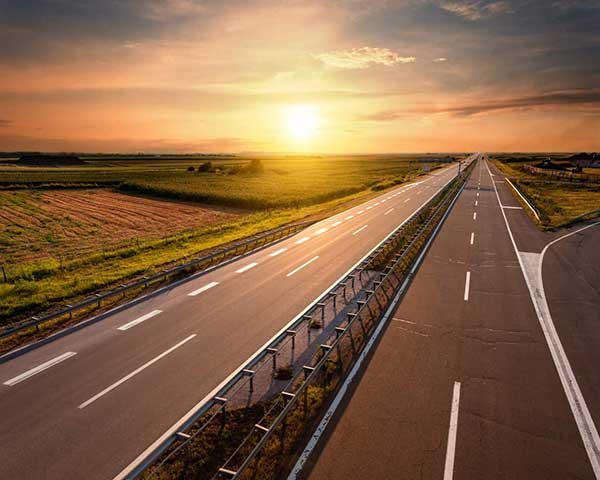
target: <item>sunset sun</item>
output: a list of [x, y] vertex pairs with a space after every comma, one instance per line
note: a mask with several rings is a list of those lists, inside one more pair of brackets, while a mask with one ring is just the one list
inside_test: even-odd
[[286, 112], [287, 129], [290, 134], [295, 140], [302, 141], [308, 140], [315, 135], [318, 125], [318, 117], [315, 108], [309, 105], [293, 105], [288, 108]]

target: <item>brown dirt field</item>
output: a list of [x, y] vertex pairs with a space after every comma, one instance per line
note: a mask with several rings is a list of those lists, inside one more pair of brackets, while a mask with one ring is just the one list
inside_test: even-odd
[[88, 189], [84, 190], [34, 190], [0, 191], [0, 263], [20, 263], [52, 257], [67, 260], [81, 255], [133, 245], [136, 241], [155, 240], [211, 224], [235, 219], [241, 213], [233, 209], [209, 207], [181, 202], [157, 200], [127, 195], [104, 189]]

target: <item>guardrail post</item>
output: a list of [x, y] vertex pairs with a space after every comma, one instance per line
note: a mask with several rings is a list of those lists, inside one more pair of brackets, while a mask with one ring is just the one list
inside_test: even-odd
[[275, 370], [277, 367], [277, 356], [278, 350], [274, 348], [267, 348], [267, 350], [266, 351], [272, 355], [273, 370]]
[[249, 376], [249, 391], [251, 394], [254, 390], [254, 385], [253, 380], [255, 373], [255, 371], [253, 370], [245, 369], [242, 371], [244, 375]]
[[72, 319], [72, 310], [73, 306], [69, 304], [66, 305], [66, 307], [71, 310], [69, 310], [69, 319]]
[[291, 344], [292, 344], [291, 347], [293, 351], [295, 348], [295, 337], [297, 333], [297, 331], [295, 330], [290, 330], [292, 329], [286, 331], [286, 333], [292, 337]]
[[329, 291], [328, 296], [333, 299], [333, 305], [334, 311], [337, 311], [337, 303], [336, 305], [337, 292], [330, 292]]
[[101, 304], [101, 295], [97, 294], [94, 295], [98, 298], [97, 303], [97, 308], [100, 308]]

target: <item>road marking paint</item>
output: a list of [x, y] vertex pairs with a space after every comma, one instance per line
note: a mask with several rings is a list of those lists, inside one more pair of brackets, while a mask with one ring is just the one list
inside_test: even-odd
[[4, 382], [3, 384], [8, 386], [12, 386], [17, 384], [47, 369], [60, 363], [77, 354], [76, 352], [67, 352], [37, 366], [23, 373]]
[[404, 200], [404, 203], [406, 203], [410, 201], [410, 198], [406, 198], [408, 199]]
[[470, 245], [473, 245], [474, 243], [474, 232], [471, 233], [470, 241]]
[[253, 268], [259, 264], [257, 262], [253, 262], [237, 270], [236, 271], [235, 273], [243, 273]]
[[357, 234], [368, 227], [368, 225], [365, 225], [361, 227], [352, 233], [353, 236]]
[[289, 277], [293, 275], [311, 263], [315, 261], [320, 257], [318, 256], [316, 256], [311, 259], [298, 267], [287, 274], [286, 273], [286, 277]]
[[369, 210], [373, 208], [372, 206], [368, 206], [367, 205], [366, 210]]
[[311, 238], [309, 237], [304, 237], [300, 239], [296, 241], [294, 241], [296, 242], [294, 243], [298, 245], [303, 243], [309, 240]]
[[380, 202], [378, 202], [373, 205], [375, 206], [379, 206], [380, 204]]
[[345, 220], [349, 220], [355, 217], [354, 216], [354, 215], [350, 215], [346, 217]]
[[284, 252], [287, 251], [287, 248], [281, 248], [277, 250], [268, 255], [271, 257], [274, 257], [279, 255]]
[[329, 229], [327, 228], [321, 228], [316, 231], [315, 232], [316, 235], [319, 235], [326, 232]]
[[380, 201], [382, 202], [380, 203], [385, 203], [386, 201], [386, 199], [384, 199]]
[[454, 382], [449, 428], [445, 463], [444, 474], [444, 480], [452, 480], [453, 478], [456, 443], [460, 396], [461, 382]]
[[[546, 245], [542, 251], [537, 268], [537, 278], [527, 273], [522, 256], [519, 252], [507, 218], [504, 209], [500, 208], [502, 213], [513, 247], [521, 268], [539, 322], [572, 412], [594, 473], [597, 479], [600, 479], [600, 437], [590, 413], [558, 334], [551, 315], [544, 290], [542, 274], [543, 257], [548, 248], [554, 243], [562, 239], [599, 224], [598, 222], [577, 230], [555, 240]], [[497, 187], [493, 185], [499, 206], [502, 206], [498, 192]], [[492, 175], [489, 166], [486, 161], [486, 167], [490, 176]]]
[[420, 190], [415, 193], [417, 194], [421, 194], [422, 192], [422, 190]]
[[[387, 325], [393, 310], [397, 307], [397, 303], [407, 286], [406, 279], [382, 319], [375, 329], [361, 353], [339, 388], [322, 420], [316, 428], [286, 480], [297, 480], [307, 460], [311, 455], [327, 428], [331, 419], [347, 393], [350, 385], [355, 381], [355, 377], [363, 366], [365, 359], [370, 353], [374, 345], [378, 340], [383, 330]], [[159, 443], [157, 441], [124, 470], [112, 480], [124, 480], [143, 459], [147, 457]], [[417, 259], [411, 270], [412, 275], [420, 264], [430, 244], [433, 240], [440, 226], [438, 225], [423, 251]], [[189, 419], [185, 418], [175, 425], [160, 438], [162, 442], [167, 435], [173, 435], [182, 424]], [[423, 205], [431, 200], [431, 196]], [[214, 390], [211, 396], [218, 390]]]
[[163, 312], [161, 311], [163, 310], [154, 310], [138, 318], [123, 325], [119, 327], [118, 326], [118, 330], [123, 331], [125, 331], [137, 325], [138, 324], [143, 322]]
[[[167, 429], [142, 452], [115, 476], [112, 480], [125, 480], [154, 452], [177, 432], [184, 428], [187, 422], [194, 420], [199, 412], [233, 379], [241, 373], [243, 369], [258, 357], [274, 340], [282, 335], [296, 322], [315, 305], [320, 297], [332, 289], [387, 240], [391, 237], [395, 230], [406, 224], [409, 219], [407, 218], [390, 231], [382, 240], [329, 286], [299, 313], [278, 331], [273, 337], [268, 340], [216, 387], [193, 406]], [[374, 341], [378, 338], [382, 328], [386, 325], [386, 320], [380, 322], [376, 330], [372, 335], [367, 345], [348, 376], [347, 376], [342, 388], [347, 390], [347, 384], [356, 376], [356, 372], [364, 361], [364, 355], [369, 353]], [[439, 190], [435, 190], [429, 198], [425, 199], [418, 208], [421, 208], [435, 196]], [[434, 189], [442, 189], [447, 186], [455, 175], [439, 187], [434, 186]], [[395, 304], [397, 299], [406, 287], [406, 282], [396, 297]], [[416, 264], [420, 264], [425, 252], [422, 252]], [[292, 472], [288, 478], [295, 478], [297, 473]], [[338, 389], [338, 397], [334, 398], [339, 403], [341, 396]], [[329, 410], [325, 418], [330, 417], [333, 411]], [[302, 455], [307, 454], [308, 446]], [[392, 314], [389, 310], [386, 317]], [[441, 175], [436, 178], [446, 178]], [[316, 437], [312, 435], [311, 442]], [[452, 171], [457, 170], [453, 167]]]
[[475, 211], [473, 214], [473, 220], [476, 220], [477, 213]]
[[200, 288], [189, 293], [188, 296], [195, 296], [205, 291], [218, 285], [219, 285], [219, 282], [210, 282], [210, 283]]
[[477, 190], [480, 190], [480, 186], [479, 187], [478, 185]]
[[391, 208], [384, 213], [384, 216], [389, 214], [390, 213], [395, 209], [393, 207]]
[[478, 200], [475, 201], [475, 206], [478, 206]]
[[78, 406], [79, 409], [83, 409], [133, 377], [145, 369], [172, 352], [183, 345], [196, 336], [196, 334], [192, 334], [182, 341], [178, 343], [164, 352], [127, 375], [89, 399]]
[[341, 221], [337, 221], [333, 223], [332, 226], [333, 227], [340, 225], [343, 222]]
[[522, 207], [518, 206], [507, 206], [503, 205], [502, 208], [505, 209], [516, 209], [514, 210], [522, 209]]
[[359, 215], [365, 212], [363, 211], [365, 210], [361, 210], [357, 212], [357, 215]]
[[533, 207], [531, 204], [521, 193], [510, 180], [510, 179], [506, 178], [506, 179], [511, 186], [519, 196], [531, 210], [538, 221], [541, 221], [539, 216], [537, 212]]
[[471, 277], [470, 271], [467, 271], [466, 274], [465, 284], [464, 297], [464, 301], [468, 301], [469, 297], [470, 281], [470, 275]]
[[479, 192], [477, 192], [476, 196], [479, 197]]

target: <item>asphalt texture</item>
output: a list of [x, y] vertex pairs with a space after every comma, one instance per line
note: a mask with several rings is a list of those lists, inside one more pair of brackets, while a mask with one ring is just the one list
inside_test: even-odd
[[316, 298], [323, 294], [388, 235], [456, 175], [457, 165], [451, 165], [316, 224], [293, 237], [196, 278], [0, 365], [0, 478], [61, 479], [69, 478], [110, 479], [116, 475]]
[[[539, 231], [503, 176], [489, 162], [479, 161], [402, 301], [356, 381], [352, 384], [300, 475], [312, 479], [598, 479], [593, 462], [595, 444], [586, 447], [567, 396], [528, 287], [539, 294], [532, 267], [542, 265], [543, 287], [557, 332], [595, 424], [600, 424], [600, 352], [600, 226], [592, 226], [561, 240], [561, 236], [577, 231], [582, 225], [566, 231], [546, 234]], [[457, 414], [455, 428], [451, 426], [452, 410]], [[458, 384], [460, 394], [458, 402], [453, 402]], [[521, 263], [529, 269], [525, 275]]]

